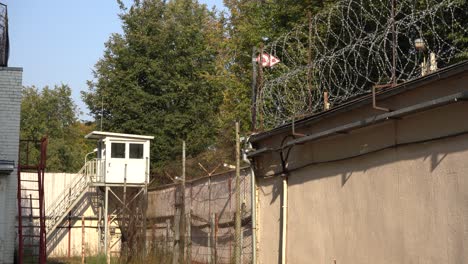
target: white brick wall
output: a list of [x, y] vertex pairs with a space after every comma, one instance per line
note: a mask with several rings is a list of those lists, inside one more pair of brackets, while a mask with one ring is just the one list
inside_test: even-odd
[[[0, 159], [7, 160], [14, 160], [16, 166], [17, 164], [19, 137], [21, 96], [22, 80], [22, 69], [18, 68], [0, 67]], [[10, 175], [0, 174], [0, 264], [13, 263], [14, 259], [14, 251], [16, 239], [16, 221], [17, 209], [16, 205], [17, 177], [17, 173], [15, 169]]]

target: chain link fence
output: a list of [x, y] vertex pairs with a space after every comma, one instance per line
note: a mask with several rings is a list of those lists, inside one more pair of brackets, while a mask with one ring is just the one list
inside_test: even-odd
[[[234, 256], [236, 244], [235, 231], [236, 201], [235, 172], [229, 172], [196, 179], [185, 184], [185, 202], [179, 198], [182, 190], [182, 184], [174, 184], [163, 186], [148, 191], [147, 236], [147, 243], [152, 255], [166, 255], [166, 261], [172, 258], [179, 245], [184, 247], [184, 259], [186, 263], [234, 263]], [[252, 233], [251, 224], [251, 187], [249, 171], [245, 168], [241, 173], [240, 193], [242, 228], [241, 233], [242, 263], [250, 263], [252, 251], [251, 237]], [[185, 218], [178, 217], [178, 207], [183, 209]], [[179, 239], [178, 230], [182, 230]]]

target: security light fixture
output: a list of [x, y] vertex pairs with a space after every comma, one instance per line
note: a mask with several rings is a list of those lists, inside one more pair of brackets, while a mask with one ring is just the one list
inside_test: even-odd
[[415, 39], [414, 43], [415, 49], [419, 52], [421, 52], [426, 50], [426, 46], [424, 40], [420, 38], [416, 38], [418, 39]]
[[87, 153], [85, 156], [85, 164], [87, 161], [87, 157], [92, 154], [97, 152], [99, 150], [96, 148], [91, 152]]

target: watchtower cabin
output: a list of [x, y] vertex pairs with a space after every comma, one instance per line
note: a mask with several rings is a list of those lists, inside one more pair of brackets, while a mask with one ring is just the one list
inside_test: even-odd
[[84, 137], [88, 139], [97, 140], [96, 157], [95, 162], [89, 162], [88, 170], [87, 174], [91, 176], [94, 185], [120, 185], [124, 184], [133, 185], [144, 185], [148, 183], [149, 179], [150, 145], [150, 140], [155, 138], [152, 136], [148, 136], [97, 131], [93, 131]]

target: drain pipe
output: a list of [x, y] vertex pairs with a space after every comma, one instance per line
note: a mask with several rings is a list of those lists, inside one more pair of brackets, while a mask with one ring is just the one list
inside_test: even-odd
[[246, 141], [248, 145], [248, 148], [243, 150], [243, 161], [249, 164], [251, 177], [251, 218], [252, 240], [252, 264], [256, 264], [257, 262], [256, 251], [256, 236], [257, 232], [256, 227], [256, 211], [257, 207], [256, 200], [256, 182], [253, 162], [250, 161], [247, 157], [247, 151], [251, 149], [252, 149], [251, 142], [250, 144], [249, 139], [246, 140]]
[[281, 262], [282, 264], [286, 264], [286, 255], [287, 233], [287, 219], [288, 213], [287, 209], [288, 205], [288, 179], [286, 174], [282, 175], [282, 189], [283, 193], [282, 206], [282, 217], [281, 248]]
[[[288, 147], [290, 148], [285, 149], [285, 152], [281, 151], [280, 154], [282, 170], [281, 176], [282, 182], [282, 190], [281, 213], [281, 264], [287, 264], [287, 259], [286, 255], [287, 253], [287, 232], [288, 210], [288, 179], [289, 173], [287, 167], [287, 161], [289, 157], [290, 152], [293, 147]], [[295, 134], [289, 135], [283, 138], [282, 143], [281, 141], [281, 146], [284, 146], [285, 142], [286, 142], [287, 138], [291, 137], [295, 138]]]

